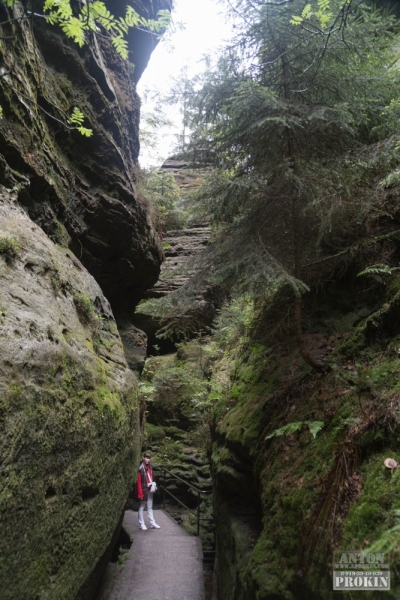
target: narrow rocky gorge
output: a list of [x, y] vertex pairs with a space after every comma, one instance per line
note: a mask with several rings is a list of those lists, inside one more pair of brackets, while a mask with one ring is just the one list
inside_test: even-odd
[[[2, 37], [0, 48], [0, 105], [3, 113], [0, 122], [0, 385], [1, 410], [0, 549], [0, 587], [3, 600], [91, 600], [118, 535], [125, 502], [135, 478], [140, 449], [137, 380], [133, 369], [145, 341], [129, 320], [135, 305], [158, 276], [162, 259], [161, 244], [145, 206], [138, 201], [135, 180], [139, 148], [138, 135], [140, 103], [135, 86], [157, 42], [152, 34], [130, 32], [129, 45], [134, 65], [118, 56], [108, 40], [90, 35], [82, 48], [67, 38], [57, 26], [49, 26], [42, 18], [24, 19], [20, 3], [11, 10], [2, 2], [0, 6]], [[94, 135], [87, 139], [68, 123], [74, 107], [79, 107]], [[134, 3], [143, 16], [154, 19], [159, 9], [171, 9], [169, 0]], [[117, 16], [125, 10], [126, 2], [113, 2], [111, 9]]]
[[[256, 152], [254, 165], [242, 170], [222, 200], [206, 198], [223, 217], [213, 230], [209, 220], [189, 217], [183, 228], [160, 232], [138, 184], [140, 101], [135, 87], [158, 40], [144, 31], [132, 30], [128, 37], [130, 60], [124, 61], [104, 37], [89, 34], [82, 48], [42, 19], [23, 18], [24, 1], [11, 8], [0, 1], [0, 498], [0, 600], [105, 600], [110, 590], [97, 595], [100, 578], [109, 565], [111, 588], [120, 545], [122, 562], [131, 542], [121, 526], [124, 508], [138, 508], [132, 494], [141, 450], [150, 448], [158, 480], [194, 511], [198, 495], [162, 470], [167, 469], [206, 492], [201, 500], [203, 549], [216, 549], [214, 597], [220, 600], [332, 600], [333, 553], [339, 550], [388, 553], [393, 581], [384, 598], [394, 600], [400, 596], [399, 492], [400, 434], [400, 135], [387, 124], [399, 120], [398, 104], [378, 96], [374, 138], [366, 136], [373, 105], [370, 101], [361, 136], [331, 163], [337, 138], [349, 129], [344, 125], [328, 131], [325, 103], [314, 114], [315, 102], [301, 124], [299, 156], [292, 160], [270, 142], [286, 138], [287, 130], [257, 136], [258, 121], [247, 127], [248, 103], [257, 96], [242, 90], [244, 135], [254, 135], [240, 156], [234, 133], [223, 183]], [[215, 243], [219, 228], [248, 216], [259, 201], [259, 210], [247, 237], [223, 253], [243, 287], [219, 289], [212, 277], [191, 295], [191, 305], [176, 305], [169, 321], [146, 310], [146, 301], [162, 300], [190, 285], [197, 268], [183, 266]], [[165, 161], [161, 171], [175, 175], [184, 210], [212, 168], [196, 168], [178, 156]], [[293, 291], [293, 252], [299, 240], [303, 242], [302, 307]], [[145, 17], [154, 19], [159, 9], [171, 10], [171, 0], [133, 0], [131, 4]], [[194, 516], [170, 503], [167, 510], [193, 535], [197, 528]], [[81, 110], [94, 136], [84, 138], [69, 121], [75, 106]], [[298, 214], [293, 194], [296, 181], [315, 192]], [[274, 242], [286, 271], [286, 284], [269, 270]], [[124, 14], [125, 0], [107, 3], [116, 16]], [[264, 127], [288, 127], [280, 112]], [[253, 262], [240, 263], [247, 241], [253, 250]], [[292, 2], [266, 3], [268, 9], [292, 8]], [[293, 103], [293, 123], [308, 106]], [[365, 591], [367, 600], [382, 599], [381, 591]], [[254, 264], [265, 274], [269, 284], [260, 283]], [[253, 183], [268, 150], [268, 164]], [[256, 32], [270, 29], [260, 20]], [[301, 30], [288, 23], [286, 33]], [[285, 193], [273, 191], [278, 182]], [[275, 206], [266, 206], [275, 193]], [[230, 84], [238, 84], [235, 70]]]

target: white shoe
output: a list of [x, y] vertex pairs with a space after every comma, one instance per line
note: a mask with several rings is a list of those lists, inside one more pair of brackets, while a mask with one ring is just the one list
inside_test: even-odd
[[144, 531], [148, 529], [147, 528], [145, 524], [140, 524], [140, 530]]
[[155, 529], [159, 529], [161, 528], [158, 524], [154, 523], [150, 525], [150, 528]]

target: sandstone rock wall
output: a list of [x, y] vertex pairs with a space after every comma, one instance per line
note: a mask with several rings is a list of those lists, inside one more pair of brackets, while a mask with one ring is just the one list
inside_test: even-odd
[[[144, 206], [138, 201], [135, 188], [135, 165], [139, 151], [138, 132], [140, 102], [134, 88], [156, 42], [151, 35], [131, 32], [129, 39], [130, 59], [138, 68], [122, 60], [102, 38], [91, 37], [81, 50], [55, 27], [49, 26], [43, 19], [23, 20], [19, 2], [12, 13], [0, 2], [0, 105], [4, 111], [0, 124], [0, 526], [0, 597], [5, 600], [90, 600], [118, 532], [125, 501], [136, 474], [140, 444], [136, 379], [131, 369], [136, 355], [127, 362], [113, 313], [121, 316], [128, 347], [144, 344], [139, 332], [133, 341], [129, 314], [144, 291], [157, 280], [162, 257], [161, 246]], [[69, 128], [68, 120], [75, 105], [85, 113], [85, 126], [94, 129], [89, 139]], [[146, 0], [132, 3], [145, 17], [154, 18], [160, 8], [171, 8], [171, 0]], [[126, 1], [110, 2], [110, 10], [117, 16], [124, 13]], [[43, 3], [32, 3], [32, 9], [41, 12]]]
[[[1, 424], [0, 447], [0, 529], [0, 567], [1, 597], [5, 600], [85, 598], [78, 592], [108, 547], [123, 509], [129, 486], [134, 477], [138, 455], [136, 380], [126, 363], [123, 348], [109, 304], [95, 280], [68, 249], [55, 246], [18, 206], [3, 194], [0, 205], [0, 416]], [[3, 250], [5, 240], [15, 240], [17, 254], [14, 258]]]
[[[115, 309], [122, 306], [130, 308], [157, 279], [161, 257], [160, 245], [143, 206], [138, 202], [135, 189], [135, 165], [139, 150], [138, 134], [140, 102], [135, 89], [134, 68], [131, 63], [120, 58], [106, 40], [93, 36], [82, 49], [41, 19], [17, 20], [2, 28], [3, 41], [0, 45], [0, 105], [3, 109], [3, 117], [0, 121], [0, 184], [17, 192], [18, 201], [54, 241], [70, 247], [99, 283]], [[93, 137], [87, 138], [65, 127], [74, 107], [79, 107], [86, 116], [85, 126], [93, 129]], [[155, 17], [159, 8], [168, 8], [171, 2], [162, 0], [157, 2], [142, 2], [139, 7], [146, 16]], [[133, 31], [129, 40], [135, 51], [129, 60], [147, 61], [152, 48], [140, 49]], [[0, 21], [21, 16], [21, 7], [13, 13], [0, 3]], [[117, 15], [123, 3], [117, 1], [110, 9]]]

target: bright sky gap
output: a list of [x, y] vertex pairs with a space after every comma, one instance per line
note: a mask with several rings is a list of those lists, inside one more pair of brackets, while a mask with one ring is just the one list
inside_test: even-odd
[[[202, 71], [202, 57], [207, 54], [217, 56], [217, 50], [231, 35], [231, 29], [223, 12], [223, 6], [216, 0], [176, 0], [172, 18], [177, 22], [183, 22], [185, 26], [184, 30], [175, 32], [171, 39], [173, 49], [167, 47], [166, 43], [160, 43], [152, 54], [148, 65], [138, 85], [138, 92], [142, 99], [142, 114], [152, 109], [155, 105], [145, 99], [146, 91], [158, 91], [162, 94], [168, 92], [172, 84], [172, 80], [178, 78], [182, 68], [187, 67], [189, 75], [194, 75]], [[180, 117], [177, 109], [169, 109], [168, 116], [175, 126], [161, 129], [158, 133], [157, 140], [157, 147], [151, 152], [142, 146], [139, 161], [142, 167], [159, 166], [173, 151], [181, 128]]]

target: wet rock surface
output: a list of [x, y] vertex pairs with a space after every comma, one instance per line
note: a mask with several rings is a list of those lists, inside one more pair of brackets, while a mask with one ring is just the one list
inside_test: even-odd
[[145, 362], [147, 354], [147, 337], [146, 333], [132, 325], [129, 321], [118, 322], [119, 331], [124, 348], [125, 356], [128, 364], [132, 371], [138, 375], [142, 372]]

